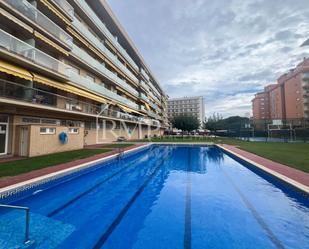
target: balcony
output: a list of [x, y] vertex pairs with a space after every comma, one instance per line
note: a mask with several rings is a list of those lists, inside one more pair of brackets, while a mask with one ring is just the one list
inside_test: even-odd
[[110, 71], [102, 64], [87, 53], [87, 52], [75, 45], [73, 45], [72, 52], [73, 54], [79, 58], [81, 58], [84, 62], [85, 63], [90, 65], [97, 70], [106, 77], [114, 82], [118, 85], [126, 90], [130, 93], [138, 97], [139, 95], [138, 91], [136, 90], [128, 84], [123, 80], [121, 79], [115, 74]]
[[73, 43], [73, 38], [69, 35], [62, 29], [56, 24], [52, 21], [26, 0], [6, 0], [6, 3], [10, 5], [11, 7], [15, 9], [28, 18], [32, 21], [39, 25], [42, 29], [48, 32], [55, 38], [59, 40], [68, 46], [71, 47]]
[[149, 100], [147, 96], [142, 93], [140, 93], [140, 98], [142, 99], [148, 103], [149, 103]]
[[72, 71], [71, 70], [70, 76], [70, 80], [75, 83], [98, 94], [102, 96], [104, 96], [117, 101], [131, 107], [135, 109], [139, 109], [139, 106], [133, 102], [109, 90], [103, 86], [96, 83]]
[[99, 50], [104, 54], [121, 70], [125, 73], [126, 73], [129, 78], [134, 82], [137, 84], [138, 80], [136, 76], [124, 65], [120, 62], [114, 54], [109, 51], [101, 41], [88, 30], [88, 28], [75, 18], [74, 18], [73, 22], [73, 26], [80, 31], [80, 33], [87, 37], [93, 45], [93, 46]]
[[148, 113], [148, 115], [152, 117], [157, 119], [158, 117], [158, 115], [154, 112], [149, 110]]
[[149, 92], [149, 88], [146, 83], [142, 80], [141, 79], [140, 85], [148, 92]]
[[36, 64], [37, 64], [53, 71], [61, 74], [67, 76], [68, 70], [71, 67], [67, 65], [52, 57], [45, 53], [26, 43], [20, 40], [8, 33], [0, 29], [0, 48], [2, 47], [8, 51], [21, 56]]
[[96, 105], [92, 104], [76, 99], [63, 96], [45, 91], [15, 83], [3, 80], [0, 80], [0, 97], [24, 102], [36, 105], [41, 108], [50, 107], [61, 110], [87, 114], [92, 115], [96, 115], [100, 114], [100, 116], [120, 119], [135, 122], [139, 122], [143, 124], [149, 124], [151, 120], [143, 118], [126, 113], [113, 110], [109, 109], [105, 109], [103, 112], [101, 105]]
[[152, 89], [156, 95], [161, 96], [161, 95], [155, 86], [151, 83], [150, 85]]
[[150, 101], [149, 102], [150, 106], [156, 110], [159, 109], [158, 106]]
[[37, 89], [12, 82], [7, 81], [3, 80], [0, 80], [0, 96], [3, 97], [16, 100], [38, 105], [52, 107], [64, 110], [73, 111], [96, 115], [100, 112], [101, 108], [99, 105], [95, 105], [80, 101], [76, 99], [66, 97]]
[[120, 52], [134, 69], [138, 71], [138, 67], [131, 57], [130, 57], [126, 51], [118, 42], [115, 38], [107, 28], [106, 26], [95, 13], [86, 2], [87, 1], [77, 1], [75, 0], [76, 4], [78, 4], [81, 8], [91, 20], [98, 28], [114, 45]]
[[52, 0], [57, 3], [62, 10], [72, 19], [74, 18], [74, 8], [65, 0]]
[[141, 105], [140, 108], [141, 111], [147, 112], [147, 109], [146, 111], [145, 106]]
[[147, 93], [154, 99], [158, 102], [161, 103], [159, 99], [151, 92]]
[[144, 77], [148, 82], [150, 79], [147, 73], [142, 69], [141, 68], [141, 72]]

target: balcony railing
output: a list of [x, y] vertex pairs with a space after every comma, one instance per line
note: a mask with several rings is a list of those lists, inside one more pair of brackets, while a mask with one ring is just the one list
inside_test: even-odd
[[65, 11], [71, 18], [72, 20], [74, 16], [74, 8], [65, 0], [52, 0], [57, 3], [61, 9]]
[[115, 100], [119, 102], [129, 106], [135, 109], [139, 109], [138, 105], [131, 101], [111, 91], [103, 86], [88, 79], [72, 71], [70, 73], [70, 80], [75, 83], [85, 88], [93, 91], [101, 95]]
[[147, 81], [151, 80], [150, 79], [147, 73], [142, 69], [141, 68], [141, 72], [143, 76], [144, 76]]
[[86, 26], [81, 23], [78, 19], [74, 18], [73, 23], [74, 27], [77, 28], [80, 32], [81, 33], [90, 40], [92, 44], [104, 54], [119, 68], [123, 71], [124, 71], [133, 82], [138, 83], [138, 80], [136, 76], [124, 65], [120, 62], [114, 54], [110, 52], [100, 40], [90, 32]]
[[146, 89], [147, 93], [149, 90], [149, 88], [147, 84], [142, 80], [141, 79], [140, 83], [143, 88]]
[[157, 96], [161, 96], [161, 95], [155, 86], [150, 82], [150, 85], [152, 89], [155, 93]]
[[159, 99], [151, 92], [150, 93], [150, 90], [148, 94], [154, 99], [158, 102], [161, 103]]
[[138, 91], [136, 90], [123, 80], [121, 79], [115, 74], [110, 71], [102, 64], [87, 53], [87, 52], [75, 45], [73, 45], [72, 52], [74, 54], [78, 57], [82, 59], [84, 62], [89, 64], [103, 74], [108, 78], [114, 82], [118, 85], [125, 89], [132, 94], [136, 96], [138, 96]]
[[148, 97], [142, 93], [140, 93], [140, 98], [141, 98], [147, 102], [148, 104], [149, 101]]
[[158, 115], [154, 112], [149, 110], [148, 113], [148, 115], [152, 117], [157, 119], [158, 117]]
[[92, 104], [76, 99], [63, 96], [45, 91], [30, 87], [25, 86], [17, 83], [11, 82], [4, 80], [0, 80], [0, 97], [11, 99], [38, 105], [43, 106], [51, 107], [67, 111], [71, 111], [93, 115], [98, 115], [106, 117], [121, 119], [129, 121], [138, 122], [145, 124], [152, 124], [158, 121], [149, 119], [136, 116], [130, 114], [109, 109], [102, 110], [102, 106]]
[[32, 62], [39, 65], [47, 68], [56, 72], [64, 75], [67, 76], [67, 71], [71, 67], [67, 65], [52, 57], [45, 53], [26, 43], [22, 41], [8, 33], [0, 29], [0, 46], [13, 53], [24, 57], [28, 59]]
[[152, 102], [150, 101], [149, 100], [149, 105], [156, 110], [158, 109], [158, 106]]
[[42, 13], [34, 6], [27, 1], [25, 0], [6, 0], [6, 1], [10, 6], [14, 8], [27, 17], [31, 20], [38, 24], [42, 29], [47, 31], [57, 39], [58, 39], [63, 42], [70, 47], [72, 46], [73, 42], [73, 41], [72, 37], [68, 34], [56, 24], [52, 21], [46, 16]]
[[87, 1], [83, 1], [75, 0], [75, 1], [83, 10], [92, 21], [108, 39], [117, 47], [120, 52], [133, 67], [138, 71], [138, 67], [131, 57], [130, 57], [126, 51], [118, 42], [115, 38], [107, 28], [106, 26], [100, 19], [86, 2]]

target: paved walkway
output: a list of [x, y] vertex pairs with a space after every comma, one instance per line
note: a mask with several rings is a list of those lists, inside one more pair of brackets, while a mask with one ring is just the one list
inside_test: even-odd
[[[86, 158], [73, 161], [70, 162], [57, 165], [25, 173], [15, 176], [11, 176], [0, 178], [0, 188], [6, 187], [14, 184], [18, 183], [38, 177], [48, 174], [52, 173], [69, 168], [76, 166], [106, 157], [112, 155], [116, 154], [120, 151], [118, 149], [114, 149], [114, 150], [107, 152], [99, 154], [94, 155]], [[123, 148], [122, 151], [127, 151], [127, 150], [142, 146], [144, 144], [137, 144], [126, 148]]]
[[279, 173], [296, 181], [304, 185], [309, 187], [309, 173], [304, 172], [290, 167], [270, 160], [254, 154], [240, 149], [236, 147], [236, 146], [223, 144], [222, 146], [225, 148], [230, 150], [244, 157], [261, 165]]

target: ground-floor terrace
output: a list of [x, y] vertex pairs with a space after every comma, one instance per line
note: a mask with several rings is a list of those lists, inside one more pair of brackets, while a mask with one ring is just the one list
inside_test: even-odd
[[12, 105], [4, 105], [0, 103], [0, 107], [1, 111], [0, 116], [0, 156], [15, 156], [30, 157], [54, 153], [81, 149], [86, 146], [111, 142], [116, 140], [121, 137], [127, 140], [134, 139], [139, 139], [154, 136], [159, 136], [163, 133], [163, 129], [153, 126], [127, 122], [120, 120], [114, 120], [101, 118], [81, 117], [77, 117], [62, 113], [54, 113], [44, 110], [26, 107], [20, 107]]
[[[19, 87], [11, 93], [20, 98], [7, 98], [4, 96], [0, 96], [0, 156], [15, 156], [30, 157], [66, 151], [77, 150], [90, 145], [108, 143], [116, 140], [121, 137], [127, 140], [134, 139], [139, 139], [147, 137], [160, 136], [163, 132], [163, 128], [160, 127], [158, 122], [152, 121], [123, 112], [112, 110], [107, 107], [101, 113], [95, 114], [86, 113], [81, 110], [75, 110], [67, 104], [62, 108], [29, 100], [30, 96], [33, 99], [33, 95], [26, 97], [27, 92], [18, 93]], [[75, 108], [78, 108], [82, 102], [75, 101]]]

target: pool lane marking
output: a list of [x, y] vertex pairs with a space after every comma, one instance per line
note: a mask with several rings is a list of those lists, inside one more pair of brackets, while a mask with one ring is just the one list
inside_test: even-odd
[[97, 242], [94, 246], [93, 249], [98, 249], [102, 248], [102, 247], [112, 233], [119, 224], [130, 208], [149, 183], [154, 177], [157, 174], [161, 167], [164, 163], [164, 159], [162, 159], [157, 165], [154, 170], [147, 179], [140, 187], [131, 198], [117, 216], [107, 229], [101, 236]]
[[55, 215], [59, 212], [73, 203], [78, 200], [92, 191], [96, 188], [108, 181], [115, 177], [121, 173], [126, 169], [132, 166], [132, 164], [130, 164], [126, 166], [121, 168], [121, 169], [117, 171], [108, 177], [101, 181], [96, 184], [89, 189], [84, 192], [83, 192], [63, 205], [54, 210], [47, 215], [47, 217], [51, 217]]
[[232, 179], [225, 170], [221, 168], [223, 173], [239, 195], [246, 206], [250, 211], [258, 223], [264, 230], [269, 238], [273, 243], [276, 247], [278, 249], [284, 249], [285, 247], [275, 235], [263, 219], [258, 212], [237, 186]]
[[185, 205], [185, 222], [184, 241], [184, 249], [191, 249], [191, 237], [192, 233], [191, 220], [191, 169], [192, 171], [191, 162], [191, 148], [188, 148], [188, 156], [187, 175], [187, 184], [186, 188]]

